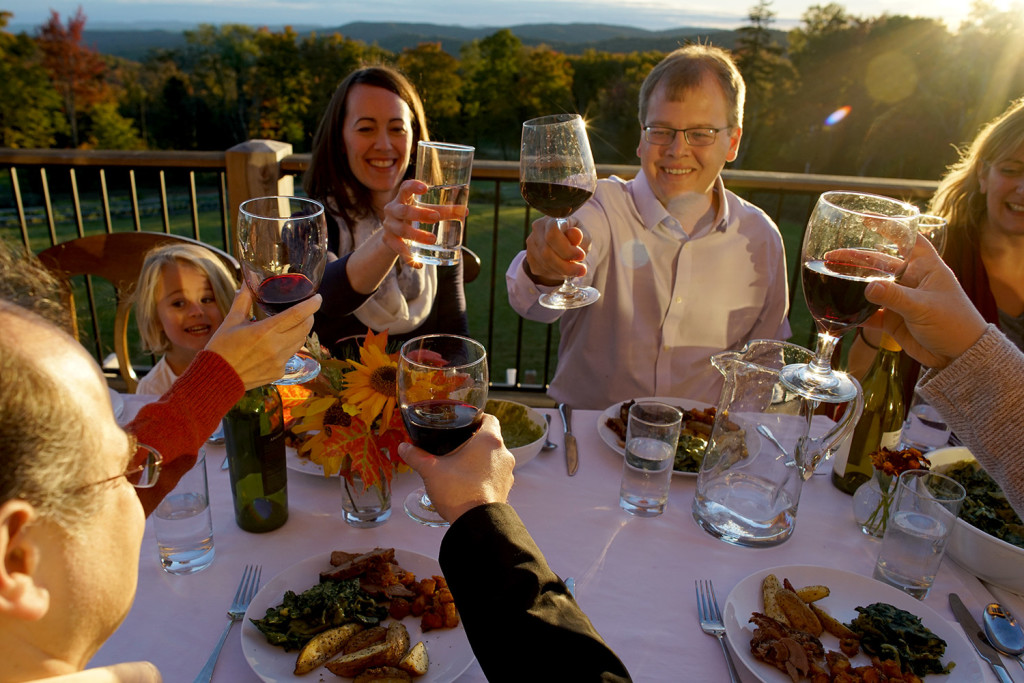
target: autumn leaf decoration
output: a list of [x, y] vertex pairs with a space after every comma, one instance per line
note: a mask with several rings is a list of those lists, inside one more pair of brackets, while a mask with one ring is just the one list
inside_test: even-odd
[[407, 471], [407, 467], [398, 455], [397, 446], [410, 440], [397, 407], [397, 354], [387, 354], [387, 330], [377, 335], [369, 330], [357, 359], [341, 360], [332, 358], [320, 345], [315, 334], [307, 341], [307, 350], [321, 365], [321, 374], [307, 386], [314, 392], [302, 405], [293, 408], [292, 415], [298, 419], [292, 430], [297, 434], [314, 433], [299, 446], [299, 455], [305, 455], [322, 467], [326, 477], [339, 473], [352, 485], [353, 475], [358, 474], [366, 488], [380, 485], [381, 476], [390, 482], [395, 471]]

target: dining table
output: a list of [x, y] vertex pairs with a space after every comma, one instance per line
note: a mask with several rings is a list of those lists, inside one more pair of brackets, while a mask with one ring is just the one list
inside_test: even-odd
[[[729, 681], [729, 674], [718, 642], [701, 631], [697, 616], [696, 579], [712, 579], [720, 605], [742, 578], [771, 567], [808, 564], [871, 577], [881, 541], [864, 534], [853, 518], [852, 498], [833, 487], [828, 476], [812, 476], [803, 485], [794, 533], [777, 546], [758, 548], [735, 546], [713, 537], [695, 522], [691, 509], [696, 483], [695, 476], [673, 476], [666, 512], [653, 518], [634, 517], [620, 508], [618, 498], [623, 458], [598, 435], [601, 410], [574, 410], [571, 429], [578, 442], [579, 468], [576, 476], [567, 476], [560, 417], [553, 409], [537, 409], [552, 416], [551, 438], [558, 446], [517, 467], [510, 500], [558, 576], [574, 578], [576, 600], [637, 681]], [[138, 589], [129, 615], [91, 661], [90, 667], [144, 659], [157, 665], [166, 682], [193, 681], [227, 624], [226, 612], [246, 564], [262, 565], [262, 582], [311, 557], [337, 550], [392, 547], [435, 558], [446, 529], [423, 526], [405, 515], [401, 501], [422, 482], [415, 472], [397, 473], [393, 480], [393, 511], [390, 519], [376, 528], [352, 528], [342, 518], [340, 479], [292, 469], [288, 470], [288, 521], [280, 528], [260, 535], [243, 531], [235, 525], [224, 445], [205, 445], [216, 558], [208, 568], [190, 575], [170, 575], [161, 569], [152, 521], [147, 522], [138, 569]], [[986, 585], [947, 557], [942, 563], [931, 592], [923, 602], [956, 627], [946, 596], [956, 591], [979, 622], [985, 605], [999, 598], [1024, 615], [1024, 597]], [[256, 627], [244, 621], [234, 625], [216, 666], [213, 681], [244, 683], [260, 681], [243, 653], [242, 631]], [[453, 680], [468, 683], [487, 680], [474, 658]], [[125, 422], [135, 414], [148, 397], [125, 395]], [[1024, 679], [1018, 665], [1007, 657], [1003, 663], [1018, 682]], [[305, 678], [322, 683], [335, 677], [323, 669]], [[996, 681], [988, 665], [977, 662], [984, 681]], [[740, 676], [745, 682], [758, 680], [740, 663]], [[509, 642], [509, 657], [527, 656]]]

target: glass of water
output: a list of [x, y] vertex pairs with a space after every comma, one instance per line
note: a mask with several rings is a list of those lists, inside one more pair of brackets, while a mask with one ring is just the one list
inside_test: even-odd
[[676, 450], [681, 427], [682, 413], [674, 407], [655, 401], [635, 402], [630, 408], [628, 420], [623, 471], [620, 489], [620, 507], [633, 515], [647, 517], [663, 514], [667, 504]]
[[876, 563], [874, 578], [894, 586], [918, 599], [923, 599], [928, 595], [941, 562], [947, 543], [966, 493], [962, 485], [949, 477], [926, 470], [907, 470], [900, 475], [880, 551]]
[[[416, 179], [428, 184], [428, 190], [417, 199], [417, 206], [432, 208], [452, 206], [467, 207], [470, 188], [474, 148], [470, 146], [428, 141], [419, 141], [417, 149]], [[432, 224], [421, 223], [416, 227], [433, 232], [435, 239], [434, 244], [410, 242], [409, 246], [414, 260], [421, 263], [444, 266], [456, 265], [460, 262], [465, 222], [464, 218], [437, 221]], [[443, 217], [446, 212], [439, 210]]]
[[950, 438], [951, 430], [946, 422], [936, 409], [915, 393], [908, 414], [901, 436], [902, 446], [915, 448], [923, 453], [946, 446]]
[[182, 476], [174, 488], [161, 502], [153, 514], [154, 529], [158, 545], [160, 563], [165, 572], [172, 574], [190, 574], [206, 569], [214, 560], [213, 526], [210, 508], [205, 453], [204, 448], [200, 453], [194, 466]]

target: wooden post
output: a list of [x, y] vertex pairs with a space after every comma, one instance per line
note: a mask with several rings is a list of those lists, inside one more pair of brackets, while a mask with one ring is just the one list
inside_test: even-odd
[[241, 143], [227, 150], [225, 163], [226, 167], [229, 213], [231, 228], [231, 242], [228, 250], [237, 257], [236, 235], [238, 210], [241, 203], [251, 198], [263, 196], [290, 196], [294, 194], [294, 180], [292, 175], [281, 176], [279, 162], [287, 156], [292, 155], [292, 144], [272, 140], [256, 139]]

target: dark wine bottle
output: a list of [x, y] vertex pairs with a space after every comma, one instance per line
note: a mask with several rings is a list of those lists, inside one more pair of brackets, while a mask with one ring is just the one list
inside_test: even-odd
[[248, 391], [224, 418], [225, 442], [228, 455], [229, 472], [237, 526], [244, 530], [257, 533], [270, 531], [283, 525], [288, 519], [287, 478], [282, 401], [275, 385], [266, 385]]
[[900, 356], [901, 348], [896, 341], [887, 335], [883, 335], [878, 353], [862, 382], [864, 401], [863, 412], [851, 438], [850, 450], [846, 460], [837, 459], [832, 470], [832, 481], [835, 486], [850, 495], [862, 484], [873, 476], [873, 466], [869, 455], [882, 448], [895, 449], [899, 448], [905, 415]]

